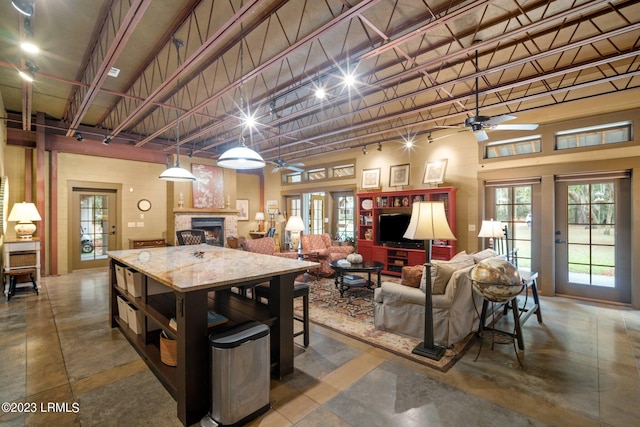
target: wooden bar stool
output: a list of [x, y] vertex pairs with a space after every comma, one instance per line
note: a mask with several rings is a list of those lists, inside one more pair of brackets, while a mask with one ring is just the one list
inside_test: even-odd
[[32, 283], [34, 291], [39, 295], [39, 292], [35, 278], [37, 272], [36, 268], [30, 267], [32, 268], [25, 268], [6, 270], [4, 271], [5, 281], [8, 276], [9, 280], [9, 289], [7, 295], [7, 302], [15, 294], [17, 282], [17, 278], [20, 276], [29, 275]]
[[[309, 286], [307, 282], [295, 280], [294, 285], [293, 297], [295, 298], [302, 297], [303, 301], [303, 317], [294, 316], [294, 320], [301, 322], [304, 328], [300, 331], [293, 334], [294, 337], [301, 335], [303, 335], [303, 342], [304, 347], [308, 347], [310, 339], [309, 324]], [[255, 287], [253, 291], [257, 301], [259, 301], [263, 298], [267, 300], [269, 299], [269, 294], [270, 290], [268, 284], [263, 284]]]

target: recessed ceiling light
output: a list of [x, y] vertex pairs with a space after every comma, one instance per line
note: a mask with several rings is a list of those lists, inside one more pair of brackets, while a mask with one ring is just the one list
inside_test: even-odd
[[315, 92], [315, 96], [319, 99], [321, 99], [325, 98], [326, 94], [325, 90], [322, 88], [317, 88]]
[[108, 73], [108, 76], [116, 78], [119, 74], [120, 73], [120, 69], [113, 67], [111, 67]]

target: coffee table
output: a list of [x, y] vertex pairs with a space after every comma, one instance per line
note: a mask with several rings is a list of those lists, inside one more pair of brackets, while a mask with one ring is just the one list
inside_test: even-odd
[[[355, 287], [364, 287], [371, 289], [381, 286], [381, 272], [384, 266], [383, 263], [375, 261], [366, 261], [360, 264], [343, 265], [339, 265], [337, 260], [329, 263], [331, 268], [335, 270], [335, 285], [339, 290], [341, 298], [345, 290]], [[355, 285], [344, 283], [344, 273], [353, 273], [355, 272], [366, 272], [368, 275], [368, 279], [361, 284]], [[375, 273], [377, 273], [377, 282], [371, 281], [371, 273]]]

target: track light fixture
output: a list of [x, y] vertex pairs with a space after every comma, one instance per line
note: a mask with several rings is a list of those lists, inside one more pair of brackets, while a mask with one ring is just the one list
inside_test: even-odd
[[103, 140], [103, 144], [108, 146], [112, 140], [112, 137], [110, 136], [106, 136]]
[[363, 155], [366, 155], [368, 152], [366, 148], [366, 145], [362, 147], [362, 151]]
[[84, 139], [83, 135], [79, 132], [76, 132], [75, 135], [76, 140], [80, 142], [82, 142]]
[[33, 13], [33, 6], [34, 0], [12, 0], [12, 4], [15, 9], [21, 13], [26, 16], [31, 16]]
[[434, 141], [431, 135], [431, 134], [430, 132], [427, 136], [427, 140], [429, 144], [433, 143]]
[[380, 142], [378, 144], [377, 151], [382, 151], [382, 146]]
[[39, 71], [39, 69], [35, 63], [31, 60], [26, 58], [25, 62], [26, 70], [19, 70], [18, 72], [21, 77], [22, 78], [27, 81], [32, 82], [35, 78], [35, 73]]

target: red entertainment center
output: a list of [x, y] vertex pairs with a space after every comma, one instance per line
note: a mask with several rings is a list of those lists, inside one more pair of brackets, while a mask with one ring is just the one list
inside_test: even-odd
[[[440, 187], [436, 188], [398, 191], [388, 192], [367, 192], [358, 194], [358, 223], [356, 236], [357, 250], [365, 260], [381, 261], [385, 266], [382, 272], [391, 275], [400, 275], [403, 266], [421, 264], [425, 262], [425, 253], [421, 241], [410, 241], [402, 238], [410, 217], [413, 203], [420, 201], [440, 201], [444, 202], [449, 225], [455, 235], [456, 229], [456, 188], [450, 187]], [[432, 259], [441, 260], [449, 260], [456, 254], [456, 240], [437, 240], [432, 243]]]

